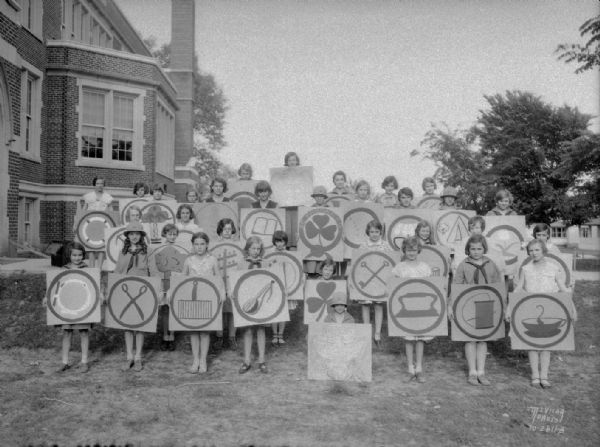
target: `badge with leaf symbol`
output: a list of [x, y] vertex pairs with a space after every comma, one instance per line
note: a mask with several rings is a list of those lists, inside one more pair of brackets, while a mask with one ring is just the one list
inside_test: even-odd
[[345, 299], [346, 295], [346, 280], [340, 280], [327, 281], [319, 280], [310, 280], [306, 282], [305, 292], [306, 300], [304, 315], [304, 323], [307, 324], [318, 322], [323, 322], [327, 314], [330, 310], [329, 307], [336, 296], [341, 294]]
[[335, 211], [324, 209], [312, 210], [308, 212], [302, 217], [299, 225], [300, 231], [300, 240], [309, 251], [308, 255], [304, 257], [309, 259], [320, 258], [338, 245], [341, 239], [343, 224], [339, 215]]

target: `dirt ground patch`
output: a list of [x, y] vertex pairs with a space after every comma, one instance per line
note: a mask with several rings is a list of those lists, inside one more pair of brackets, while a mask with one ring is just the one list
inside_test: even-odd
[[[255, 367], [243, 376], [237, 372], [241, 362], [241, 351], [224, 350], [210, 357], [209, 372], [199, 376], [185, 373], [191, 361], [186, 335], [179, 335], [178, 351], [161, 353], [149, 340], [144, 371], [123, 373], [119, 369], [124, 360], [122, 336], [119, 332], [112, 339], [97, 337], [92, 347], [92, 365], [87, 375], [71, 371], [60, 374], [54, 372], [60, 360], [58, 336], [49, 337], [53, 347], [9, 346], [3, 342], [0, 357], [0, 445], [148, 445], [165, 446], [220, 445], [419, 446], [596, 446], [600, 437], [598, 418], [600, 411], [599, 360], [600, 282], [578, 282], [575, 295], [580, 317], [576, 327], [576, 351], [553, 354], [550, 377], [556, 386], [550, 390], [529, 387], [527, 356], [509, 349], [505, 341], [492, 343], [487, 364], [488, 374], [493, 383], [491, 387], [473, 387], [466, 384], [465, 367], [460, 344], [441, 339], [426, 346], [425, 368], [426, 384], [406, 383], [403, 343], [398, 339], [388, 339], [384, 350], [373, 356], [373, 382], [368, 384], [308, 381], [306, 369], [307, 359], [304, 327], [297, 323], [290, 325], [287, 347], [268, 349], [269, 374], [261, 374]], [[564, 419], [558, 425], [565, 428], [562, 434], [532, 431], [531, 407], [564, 409]], [[72, 362], [79, 361], [78, 338], [74, 339]], [[39, 345], [47, 346], [48, 341], [39, 340]]]

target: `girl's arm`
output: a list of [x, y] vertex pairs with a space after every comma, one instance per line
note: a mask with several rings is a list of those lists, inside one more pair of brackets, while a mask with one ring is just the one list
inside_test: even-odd
[[571, 290], [566, 286], [565, 281], [566, 283], [566, 276], [563, 270], [562, 269], [558, 269], [555, 276], [555, 280], [560, 292], [567, 292]]
[[514, 286], [513, 292], [524, 291], [524, 272], [521, 270], [517, 276], [517, 280]]

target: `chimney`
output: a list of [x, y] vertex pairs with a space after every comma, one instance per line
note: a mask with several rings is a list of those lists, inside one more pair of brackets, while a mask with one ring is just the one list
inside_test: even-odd
[[175, 117], [175, 196], [180, 200], [184, 200], [186, 191], [195, 187], [199, 177], [198, 172], [192, 167], [187, 166], [193, 153], [193, 60], [195, 53], [195, 7], [194, 0], [172, 0], [171, 60], [168, 74], [177, 90], [177, 103], [179, 107]]

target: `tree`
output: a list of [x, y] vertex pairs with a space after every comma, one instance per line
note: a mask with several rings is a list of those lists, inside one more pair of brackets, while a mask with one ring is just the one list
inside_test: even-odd
[[504, 95], [484, 96], [489, 106], [489, 110], [482, 110], [474, 126], [467, 131], [452, 131], [435, 127], [427, 133], [422, 143], [424, 156], [434, 161], [438, 167], [436, 178], [447, 184], [461, 187], [464, 206], [482, 213], [494, 206], [494, 194], [498, 188], [507, 188], [515, 196], [515, 209], [528, 217], [528, 221], [550, 222], [560, 218], [569, 223], [577, 223], [593, 216], [593, 207], [584, 206], [597, 186], [593, 181], [582, 184], [582, 176], [595, 174], [597, 179], [598, 165], [588, 162], [580, 166], [572, 161], [589, 150], [589, 145], [598, 143], [597, 138], [592, 138], [590, 143], [583, 137], [590, 137], [590, 132], [586, 129], [592, 116], [580, 113], [577, 109], [566, 106], [558, 108], [544, 102], [538, 97], [530, 93], [518, 91], [509, 91]]
[[567, 63], [575, 62], [579, 64], [574, 73], [580, 73], [600, 66], [600, 15], [589, 19], [581, 25], [579, 29], [581, 37], [585, 39], [589, 37], [585, 45], [575, 44], [560, 44], [554, 52], [559, 54], [558, 60], [563, 60]]

